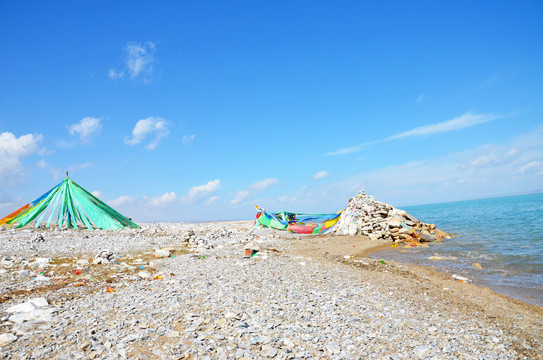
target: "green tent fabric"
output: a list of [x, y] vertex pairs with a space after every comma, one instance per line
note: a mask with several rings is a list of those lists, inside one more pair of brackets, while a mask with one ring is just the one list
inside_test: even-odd
[[46, 227], [50, 227], [52, 221], [55, 219], [56, 225], [60, 228], [64, 226], [77, 229], [80, 225], [92, 230], [96, 228], [103, 229], [121, 229], [125, 227], [139, 228], [139, 226], [109, 206], [87, 191], [68, 177], [65, 180], [32, 202], [28, 204], [11, 214], [0, 220], [0, 225], [6, 224], [19, 228], [27, 225], [36, 219], [35, 228], [39, 226], [47, 215]]

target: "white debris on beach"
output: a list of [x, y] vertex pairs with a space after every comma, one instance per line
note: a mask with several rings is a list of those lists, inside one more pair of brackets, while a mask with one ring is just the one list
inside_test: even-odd
[[[360, 359], [468, 358], [516, 359], [542, 353], [541, 342], [537, 343], [538, 330], [534, 330], [532, 342], [510, 332], [484, 314], [478, 317], [451, 304], [445, 295], [441, 298], [430, 296], [423, 280], [402, 269], [397, 282], [411, 281], [421, 288], [400, 287], [380, 278], [381, 274], [394, 276], [394, 264], [383, 265], [379, 272], [371, 272], [371, 258], [357, 267], [339, 262], [299, 256], [289, 252], [291, 242], [299, 241], [299, 236], [265, 229], [253, 230], [250, 222], [205, 224], [146, 224], [140, 229], [114, 231], [62, 230], [0, 230], [0, 357], [7, 359], [277, 359]], [[248, 243], [258, 244], [259, 251], [244, 259], [244, 254]], [[48, 282], [35, 282], [39, 276], [49, 278]], [[44, 240], [34, 241], [38, 232]], [[450, 286], [472, 286], [454, 283]]]

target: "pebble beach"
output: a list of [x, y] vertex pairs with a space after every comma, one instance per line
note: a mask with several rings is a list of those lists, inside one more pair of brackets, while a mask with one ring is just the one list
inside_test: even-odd
[[[434, 269], [369, 258], [371, 251], [389, 246], [390, 242], [362, 236], [308, 236], [264, 229], [253, 229], [253, 222], [240, 222], [196, 224], [142, 224], [141, 228], [116, 231], [90, 230], [1, 229], [0, 238], [0, 357], [4, 359], [541, 359], [543, 352], [543, 309], [455, 279]], [[253, 252], [247, 256], [248, 243]]]

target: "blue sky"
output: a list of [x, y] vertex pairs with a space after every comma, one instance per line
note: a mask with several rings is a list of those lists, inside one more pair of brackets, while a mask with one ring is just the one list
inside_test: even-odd
[[6, 214], [31, 201], [61, 181], [67, 169], [72, 179], [136, 221], [187, 221], [249, 219], [254, 216], [253, 202], [269, 210], [282, 209], [301, 212], [334, 212], [344, 208], [349, 198], [362, 189], [379, 200], [398, 206], [471, 199], [543, 189], [543, 46], [542, 3], [538, 1], [439, 1], [340, 1], [285, 1], [85, 2], [63, 1], [45, 3], [21, 1], [0, 3], [0, 157], [0, 212]]

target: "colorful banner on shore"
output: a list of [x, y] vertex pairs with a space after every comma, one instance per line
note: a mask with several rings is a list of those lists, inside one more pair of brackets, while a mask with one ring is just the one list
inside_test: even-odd
[[330, 232], [334, 230], [343, 210], [337, 213], [331, 214], [318, 214], [296, 213], [283, 211], [272, 213], [267, 212], [259, 206], [255, 205], [257, 212], [255, 225], [262, 227], [271, 228], [279, 230], [287, 230], [294, 233], [303, 234], [320, 234]]

